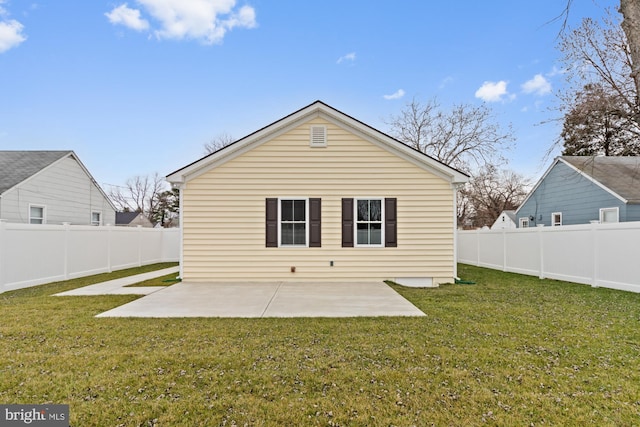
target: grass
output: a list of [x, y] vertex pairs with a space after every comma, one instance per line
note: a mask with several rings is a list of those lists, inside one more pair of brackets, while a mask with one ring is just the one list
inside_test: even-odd
[[156, 278], [150, 279], [130, 285], [124, 287], [137, 287], [158, 286], [168, 286], [179, 282], [180, 280], [175, 278], [178, 276], [178, 273], [172, 273], [167, 275]]
[[97, 314], [132, 300], [136, 296], [49, 297], [53, 293], [107, 279], [91, 277], [0, 294], [0, 403], [69, 403], [72, 426], [273, 426], [296, 425], [323, 426], [506, 426], [573, 425], [624, 426], [640, 425], [640, 295], [494, 271], [460, 265], [461, 278], [475, 281], [477, 285], [444, 285], [437, 289], [416, 289], [393, 287], [428, 315], [421, 318], [281, 319], [147, 319], [93, 318]]

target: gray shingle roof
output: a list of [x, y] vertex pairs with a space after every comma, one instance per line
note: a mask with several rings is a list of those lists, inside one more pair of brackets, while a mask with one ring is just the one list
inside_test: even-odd
[[73, 152], [71, 151], [0, 151], [0, 194], [1, 194], [55, 162]]
[[116, 225], [127, 225], [131, 223], [140, 213], [138, 212], [116, 212]]
[[561, 159], [595, 180], [632, 204], [640, 204], [640, 157], [636, 156], [622, 157], [567, 156], [562, 156]]

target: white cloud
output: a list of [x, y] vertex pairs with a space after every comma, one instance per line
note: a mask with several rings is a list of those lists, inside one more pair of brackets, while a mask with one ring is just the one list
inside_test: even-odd
[[451, 76], [447, 76], [441, 81], [438, 87], [439, 89], [443, 89], [454, 81], [454, 78]]
[[126, 2], [105, 14], [111, 23], [115, 25], [123, 25], [134, 30], [139, 31], [147, 30], [149, 27], [149, 22], [141, 18], [140, 10], [129, 8]]
[[356, 54], [355, 52], [351, 52], [341, 57], [337, 60], [337, 64], [341, 64], [343, 62], [347, 61], [354, 62], [356, 58]]
[[475, 97], [479, 98], [486, 102], [496, 102], [505, 100], [503, 99], [508, 96], [508, 99], [514, 99], [514, 95], [509, 95], [507, 89], [507, 81], [501, 81], [495, 82], [485, 81], [481, 87], [475, 92]]
[[[26, 40], [26, 36], [22, 32], [24, 27], [21, 23], [15, 20], [0, 20], [0, 54], [10, 49], [19, 45]], [[1, 5], [5, 0], [0, 0], [0, 17], [6, 17], [10, 14]]]
[[383, 98], [387, 100], [393, 100], [402, 98], [405, 94], [405, 91], [402, 89], [400, 89], [394, 93], [390, 95], [383, 95]]
[[[125, 3], [106, 14], [110, 21], [115, 24], [121, 24], [140, 31], [150, 28], [149, 22], [141, 17], [141, 13], [145, 13], [158, 22], [159, 27], [153, 30], [153, 34], [159, 39], [195, 39], [207, 44], [221, 43], [227, 32], [235, 28], [253, 28], [257, 25], [255, 10], [249, 6], [235, 8], [236, 0], [135, 0], [140, 9], [131, 9]], [[113, 18], [120, 21], [114, 22]], [[117, 10], [121, 11], [114, 15]]]
[[532, 93], [536, 95], [542, 96], [551, 92], [551, 84], [547, 81], [545, 77], [540, 74], [537, 74], [531, 79], [526, 82], [522, 85], [522, 89], [524, 93], [530, 94]]

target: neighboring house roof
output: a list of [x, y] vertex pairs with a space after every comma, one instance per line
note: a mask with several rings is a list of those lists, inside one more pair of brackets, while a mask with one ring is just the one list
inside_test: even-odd
[[71, 151], [0, 151], [0, 195], [14, 187], [57, 161], [68, 155], [74, 153]]
[[449, 181], [453, 184], [461, 184], [468, 181], [468, 175], [408, 146], [384, 133], [320, 101], [316, 101], [311, 104], [247, 136], [168, 175], [167, 180], [173, 183], [182, 183], [226, 162], [250, 150], [272, 138], [315, 117], [321, 117], [341, 127], [346, 128], [372, 143], [397, 155]]
[[617, 157], [607, 156], [594, 157], [590, 156], [564, 156], [559, 159], [566, 163], [584, 175], [608, 190], [626, 203], [633, 204], [640, 204], [640, 157], [634, 156]]
[[640, 204], [640, 157], [636, 156], [558, 156], [532, 189], [516, 211], [516, 214], [526, 204], [549, 173], [557, 164], [561, 162], [595, 184], [627, 204]]
[[74, 152], [69, 150], [61, 151], [4, 151], [0, 150], [0, 195], [28, 180], [66, 158], [71, 157], [78, 163], [91, 181], [98, 189], [114, 210], [116, 209], [112, 202]]
[[125, 225], [129, 224], [139, 216], [141, 214], [138, 212], [116, 212], [116, 225]]
[[506, 210], [501, 213], [503, 213], [515, 223], [516, 223], [516, 219], [515, 210]]

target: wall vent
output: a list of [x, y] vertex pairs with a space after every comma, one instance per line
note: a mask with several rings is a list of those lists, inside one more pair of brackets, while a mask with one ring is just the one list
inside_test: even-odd
[[311, 126], [310, 131], [310, 147], [327, 147], [327, 135], [325, 126]]

